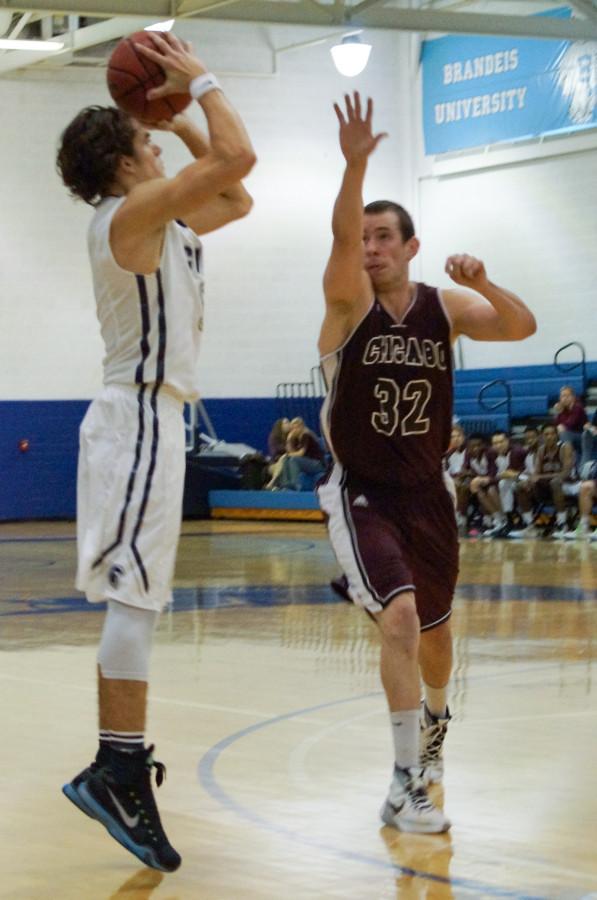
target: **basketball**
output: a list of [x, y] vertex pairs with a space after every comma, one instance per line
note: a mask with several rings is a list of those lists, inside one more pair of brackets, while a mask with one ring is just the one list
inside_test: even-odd
[[154, 100], [147, 100], [146, 92], [161, 85], [165, 79], [165, 73], [158, 64], [138, 52], [135, 43], [142, 44], [154, 50], [155, 46], [148, 32], [140, 31], [132, 34], [119, 42], [112, 53], [108, 62], [107, 77], [108, 88], [112, 98], [120, 108], [134, 117], [146, 122], [157, 122], [161, 120], [169, 120], [188, 106], [192, 99], [188, 93], [174, 94]]

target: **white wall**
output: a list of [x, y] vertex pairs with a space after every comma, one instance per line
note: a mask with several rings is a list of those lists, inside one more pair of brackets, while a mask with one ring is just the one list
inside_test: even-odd
[[[597, 360], [597, 251], [597, 205], [594, 198], [597, 179], [597, 130], [593, 129], [577, 134], [501, 144], [435, 157], [424, 157], [422, 134], [422, 108], [419, 100], [415, 108], [413, 135], [417, 189], [414, 204], [422, 245], [416, 268], [417, 278], [449, 288], [452, 284], [444, 272], [445, 258], [452, 253], [469, 252], [484, 259], [490, 279], [519, 294], [534, 311], [539, 328], [532, 338], [516, 343], [484, 343], [462, 339], [465, 368], [550, 363], [559, 347], [574, 340], [583, 342], [589, 360]], [[491, 3], [471, 5], [470, 11], [530, 14], [539, 12], [538, 5], [516, 0], [516, 10]], [[578, 361], [578, 351], [570, 350], [561, 359]], [[418, 99], [421, 95], [420, 70], [415, 92]], [[542, 8], [565, 5], [544, 2]]]
[[[485, 258], [491, 278], [522, 294], [538, 316], [538, 335], [520, 344], [465, 344], [466, 366], [548, 362], [561, 344], [581, 337], [591, 358], [597, 358], [595, 315], [597, 212], [594, 196], [597, 167], [597, 140], [587, 135], [514, 149], [438, 161], [423, 158], [418, 120], [419, 91], [409, 63], [412, 39], [398, 32], [368, 32], [374, 47], [368, 68], [358, 79], [343, 79], [333, 68], [327, 43], [279, 55], [277, 75], [272, 75], [272, 48], [324, 36], [326, 29], [207, 22], [180, 24], [179, 34], [193, 41], [213, 70], [222, 74], [222, 83], [248, 125], [260, 161], [247, 182], [256, 204], [249, 218], [205, 238], [208, 283], [206, 329], [202, 360], [204, 397], [271, 396], [278, 381], [304, 380], [317, 359], [316, 340], [322, 313], [321, 276], [330, 245], [330, 217], [342, 170], [332, 101], [355, 87], [376, 99], [375, 126], [390, 133], [372, 159], [366, 185], [366, 201], [385, 197], [401, 201], [414, 213], [423, 246], [412, 273], [431, 283], [448, 286], [442, 267], [447, 253], [464, 250]], [[109, 102], [102, 71], [75, 69], [29, 72], [0, 80], [3, 132], [0, 144], [0, 399], [87, 398], [96, 393], [101, 381], [101, 347], [86, 256], [85, 231], [92, 210], [69, 199], [54, 170], [54, 155], [60, 131], [85, 104]], [[174, 172], [187, 160], [175, 137], [160, 135], [169, 172]]]
[[518, 293], [534, 311], [538, 324], [538, 333], [524, 342], [509, 344], [464, 341], [465, 367], [528, 364], [550, 362], [556, 350], [568, 342], [576, 340], [584, 344], [589, 359], [597, 359], [597, 251], [597, 208], [594, 199], [597, 176], [597, 149], [554, 157], [517, 162], [491, 169], [421, 180], [420, 227], [422, 236], [421, 267], [423, 278], [433, 283], [450, 284], [443, 271], [444, 259], [451, 253], [468, 252], [484, 259], [490, 279]]
[[[208, 291], [203, 363], [203, 396], [272, 396], [279, 381], [304, 380], [317, 360], [316, 343], [322, 312], [321, 278], [330, 243], [330, 217], [342, 170], [342, 159], [337, 144], [337, 124], [331, 104], [348, 89], [357, 88], [377, 99], [376, 126], [392, 135], [376, 152], [367, 183], [366, 200], [389, 196], [410, 202], [414, 195], [409, 142], [408, 39], [394, 32], [373, 34], [374, 52], [365, 74], [356, 79], [343, 79], [333, 68], [327, 43], [279, 55], [277, 76], [258, 77], [272, 72], [272, 48], [325, 36], [326, 29], [206, 22], [180, 25], [178, 34], [193, 41], [210, 68], [218, 73], [241, 72], [244, 76], [222, 75], [225, 90], [244, 117], [260, 160], [247, 182], [256, 204], [249, 217], [205, 238]], [[25, 73], [0, 80], [0, 103], [4, 121], [0, 153], [2, 180], [0, 212], [0, 399], [90, 398], [101, 384], [101, 347], [86, 256], [85, 233], [91, 209], [69, 199], [54, 170], [54, 155], [60, 132], [83, 105], [109, 102], [104, 72], [75, 69]], [[173, 136], [160, 135], [168, 170], [174, 173], [187, 159]]]

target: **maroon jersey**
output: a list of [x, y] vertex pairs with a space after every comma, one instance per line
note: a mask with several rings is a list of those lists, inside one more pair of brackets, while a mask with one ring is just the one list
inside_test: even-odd
[[563, 465], [561, 455], [563, 444], [559, 441], [552, 450], [545, 447], [542, 448], [542, 452], [536, 460], [536, 464], [538, 468], [537, 474], [557, 474], [563, 470]]
[[441, 476], [443, 456], [449, 445], [452, 423], [452, 369], [450, 335], [450, 324], [436, 289], [418, 283], [413, 301], [400, 322], [395, 321], [376, 298], [368, 312], [342, 347], [321, 359], [328, 393], [322, 412], [322, 426], [333, 456], [355, 479], [396, 486], [412, 486]]

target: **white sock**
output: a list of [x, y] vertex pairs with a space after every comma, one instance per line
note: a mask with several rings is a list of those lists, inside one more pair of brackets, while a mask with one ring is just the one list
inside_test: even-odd
[[424, 683], [425, 703], [429, 711], [433, 716], [441, 718], [445, 717], [447, 710], [447, 693], [448, 689], [447, 685], [441, 688], [436, 689]]
[[562, 525], [566, 524], [567, 517], [567, 513], [565, 511], [561, 511], [556, 513], [556, 522], [558, 525]]
[[418, 708], [413, 710], [390, 712], [390, 719], [392, 726], [396, 765], [400, 768], [405, 769], [419, 766], [420, 750], [420, 712]]
[[497, 512], [493, 514], [493, 522], [496, 526], [505, 524], [506, 519], [503, 513], [502, 513]]
[[523, 520], [526, 525], [528, 525], [532, 524], [533, 520], [533, 516], [532, 512], [523, 512], [522, 515]]

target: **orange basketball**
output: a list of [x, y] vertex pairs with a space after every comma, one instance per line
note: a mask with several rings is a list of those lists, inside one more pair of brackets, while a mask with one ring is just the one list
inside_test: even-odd
[[165, 79], [165, 73], [159, 65], [137, 51], [135, 42], [156, 49], [152, 39], [146, 31], [139, 31], [121, 40], [112, 53], [108, 62], [107, 77], [108, 89], [114, 101], [120, 108], [134, 117], [147, 122], [157, 122], [161, 120], [169, 120], [188, 106], [193, 98], [188, 94], [173, 94], [151, 101], [147, 99], [146, 92], [161, 85]]

